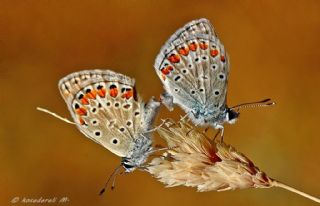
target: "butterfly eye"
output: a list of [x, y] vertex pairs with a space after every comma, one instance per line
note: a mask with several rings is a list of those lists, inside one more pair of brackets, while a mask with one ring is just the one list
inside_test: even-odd
[[134, 115], [136, 116], [140, 115], [140, 112], [135, 112]]
[[174, 89], [175, 92], [179, 92], [179, 89], [177, 88]]
[[207, 60], [207, 56], [202, 56], [202, 58], [205, 62]]
[[191, 90], [191, 94], [195, 94], [195, 91], [193, 90]]
[[120, 143], [119, 139], [115, 138], [113, 138], [113, 140], [112, 138], [110, 142], [115, 145], [119, 144]]
[[123, 127], [119, 129], [120, 132], [124, 132], [125, 131], [125, 127], [124, 129]]
[[181, 71], [185, 74], [188, 72], [186, 71], [188, 70], [184, 69]]
[[215, 90], [214, 93], [215, 97], [216, 96], [220, 95], [220, 91], [219, 90]]
[[198, 91], [203, 92], [204, 92], [204, 89], [202, 88]]
[[94, 135], [97, 137], [101, 137], [102, 134], [101, 131], [97, 130], [95, 132], [94, 130]]

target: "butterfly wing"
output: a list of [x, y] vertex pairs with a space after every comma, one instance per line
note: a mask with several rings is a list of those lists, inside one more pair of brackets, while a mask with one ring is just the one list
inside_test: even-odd
[[135, 88], [135, 83], [134, 79], [118, 73], [108, 70], [86, 70], [73, 73], [61, 79], [59, 83], [59, 89], [61, 94], [64, 99], [73, 118], [81, 132], [94, 141], [100, 144], [115, 154], [121, 157], [126, 157], [133, 146], [134, 137], [142, 128], [141, 120], [143, 112], [143, 104], [136, 95]]
[[164, 86], [165, 90], [173, 97], [173, 102], [179, 105], [186, 110], [189, 111], [196, 106], [208, 109], [212, 113], [218, 115], [225, 107], [227, 87], [227, 82], [229, 67], [228, 59], [223, 45], [220, 41], [215, 33], [213, 28], [208, 20], [204, 19], [195, 20], [187, 24], [172, 35], [162, 48], [155, 61], [155, 69]]

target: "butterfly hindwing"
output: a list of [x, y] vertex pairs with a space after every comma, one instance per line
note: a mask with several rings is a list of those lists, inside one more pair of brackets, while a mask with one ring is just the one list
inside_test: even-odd
[[[201, 19], [189, 23], [179, 30], [170, 38], [162, 49], [156, 59], [155, 68], [158, 75], [162, 81], [165, 89], [173, 98], [173, 102], [179, 105], [188, 112], [195, 109], [206, 109], [210, 113], [218, 115], [221, 111], [225, 109], [227, 82], [229, 67], [228, 59], [223, 45], [217, 37], [209, 21]], [[201, 23], [203, 29], [194, 29], [190, 32], [190, 25], [198, 25]]]
[[108, 70], [87, 70], [73, 73], [60, 80], [59, 87], [61, 93], [68, 106], [73, 118], [81, 132], [85, 134], [89, 138], [100, 144], [112, 152], [121, 157], [126, 157], [133, 146], [135, 135], [143, 129], [142, 121], [144, 110], [144, 106], [137, 95], [135, 89], [135, 83], [133, 79], [124, 75]]

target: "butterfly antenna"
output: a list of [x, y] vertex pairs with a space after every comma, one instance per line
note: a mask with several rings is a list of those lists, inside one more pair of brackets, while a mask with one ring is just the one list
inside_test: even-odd
[[121, 164], [117, 167], [116, 168], [109, 177], [103, 188], [100, 192], [99, 195], [102, 195], [105, 191], [108, 185], [112, 178], [112, 183], [111, 187], [112, 191], [115, 187], [115, 182], [116, 176], [119, 172], [120, 168], [121, 170], [122, 164]]
[[66, 118], [60, 116], [55, 113], [52, 112], [46, 109], [39, 107], [35, 108], [39, 111], [46, 113], [53, 116], [54, 117], [59, 119], [67, 123], [75, 125], [75, 123], [71, 121]]
[[249, 108], [262, 107], [266, 107], [275, 105], [276, 103], [270, 100], [272, 99], [269, 98], [267, 99], [265, 99], [260, 101], [247, 103], [243, 103], [232, 107], [229, 109], [238, 109], [239, 112], [240, 108]]
[[[114, 190], [115, 189], [115, 185], [116, 177], [118, 176], [115, 175], [113, 179], [112, 186], [111, 185], [111, 190]], [[125, 171], [121, 171], [121, 172], [116, 173], [122, 175], [124, 172]]]

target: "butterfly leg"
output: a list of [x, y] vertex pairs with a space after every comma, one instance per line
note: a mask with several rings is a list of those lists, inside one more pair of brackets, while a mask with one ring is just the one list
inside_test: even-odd
[[214, 141], [220, 132], [220, 141], [223, 142], [224, 132], [224, 126], [222, 125], [216, 125], [215, 128], [219, 130], [216, 134], [214, 138]]
[[216, 133], [213, 139], [213, 143], [214, 142], [219, 134], [220, 134], [221, 130], [219, 129]]
[[166, 92], [164, 92], [164, 93], [160, 95], [160, 100], [163, 105], [167, 107], [166, 108], [170, 111], [173, 111], [174, 107], [173, 109], [173, 96], [172, 96]]
[[224, 133], [224, 129], [223, 125], [221, 129], [220, 127], [221, 135], [221, 144], [223, 141]]

